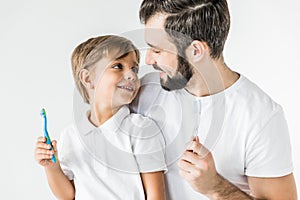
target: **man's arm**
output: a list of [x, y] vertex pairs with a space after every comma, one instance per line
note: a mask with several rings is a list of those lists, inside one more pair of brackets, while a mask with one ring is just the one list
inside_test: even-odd
[[251, 192], [251, 196], [252, 194], [255, 198], [264, 199], [279, 200], [283, 199], [290, 200], [296, 200], [297, 198], [297, 193], [296, 186], [293, 174], [289, 174], [289, 175], [281, 177], [273, 178], [266, 178], [248, 177], [248, 181]]
[[251, 196], [250, 196], [242, 191], [227, 180], [220, 176], [219, 177], [219, 182], [214, 189], [212, 193], [207, 196], [211, 199], [244, 199], [267, 200], [283, 200], [281, 199], [290, 200], [297, 200], [297, 194], [296, 187], [294, 179], [293, 174], [282, 177], [274, 178], [264, 178], [248, 177], [248, 180], [251, 192]]
[[253, 197], [247, 194], [218, 174], [216, 170], [212, 154], [202, 145], [196, 139], [183, 155], [178, 164], [180, 169], [179, 172], [182, 177], [189, 183], [194, 190], [205, 195], [211, 199], [229, 199], [233, 200], [238, 199], [269, 199], [273, 200], [282, 199], [286, 199], [297, 200], [297, 195], [294, 179], [292, 174], [284, 177], [274, 178], [260, 178], [248, 177], [249, 184]]

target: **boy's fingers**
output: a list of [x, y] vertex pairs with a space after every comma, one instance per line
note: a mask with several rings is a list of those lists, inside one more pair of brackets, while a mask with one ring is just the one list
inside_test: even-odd
[[39, 148], [37, 149], [36, 150], [36, 154], [43, 154], [52, 155], [54, 152], [52, 150], [48, 150]]
[[54, 151], [57, 151], [57, 142], [58, 141], [54, 140], [52, 142], [53, 149], [54, 147]]
[[45, 142], [46, 140], [47, 139], [43, 136], [41, 136], [37, 138], [37, 141], [40, 142]]
[[52, 145], [41, 142], [37, 142], [36, 144], [36, 148], [50, 149], [52, 147], [50, 146]]
[[37, 154], [39, 155], [35, 155], [37, 156], [35, 157], [37, 162], [46, 161], [44, 160], [49, 160], [49, 162], [52, 157], [52, 155], [42, 154]]

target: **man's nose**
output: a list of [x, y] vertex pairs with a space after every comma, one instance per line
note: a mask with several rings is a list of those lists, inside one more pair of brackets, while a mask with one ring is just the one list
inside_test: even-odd
[[155, 59], [153, 55], [153, 52], [149, 49], [148, 49], [146, 54], [145, 63], [148, 65], [152, 65], [156, 63]]

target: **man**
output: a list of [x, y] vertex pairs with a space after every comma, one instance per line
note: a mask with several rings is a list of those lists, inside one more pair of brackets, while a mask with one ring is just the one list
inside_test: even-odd
[[[166, 141], [166, 157], [169, 170], [165, 175], [166, 181], [167, 199], [251, 199], [297, 199], [296, 189], [294, 179], [288, 129], [281, 106], [276, 103], [258, 87], [244, 76], [233, 71], [226, 65], [223, 56], [223, 50], [230, 26], [230, 17], [226, 0], [144, 0], [141, 5], [140, 12], [140, 19], [145, 25], [145, 39], [150, 48], [147, 52], [146, 63], [160, 71], [159, 76], [156, 72], [142, 78], [140, 95], [132, 106], [134, 111], [150, 116], [155, 120], [161, 128]], [[193, 136], [193, 141], [187, 144]]]

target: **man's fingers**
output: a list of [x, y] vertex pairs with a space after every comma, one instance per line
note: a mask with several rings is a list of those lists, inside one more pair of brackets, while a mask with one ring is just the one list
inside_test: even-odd
[[186, 160], [182, 159], [181, 158], [178, 162], [178, 167], [182, 170], [187, 171], [185, 172], [190, 172], [192, 167], [194, 166], [194, 165]]
[[188, 177], [190, 177], [190, 173], [181, 169], [179, 171], [179, 175], [183, 178], [187, 180], [191, 179]]
[[200, 143], [199, 137], [197, 136], [196, 135], [193, 139], [193, 141], [199, 142]]
[[204, 158], [209, 152], [209, 150], [203, 145], [198, 141], [194, 140], [196, 141], [193, 141], [187, 149], [188, 150], [197, 154], [202, 158]]
[[202, 175], [203, 171], [198, 165], [195, 165], [184, 160], [180, 160], [178, 163], [179, 169], [181, 172], [182, 176], [186, 177], [184, 178], [190, 180], [194, 178], [200, 177]]
[[200, 159], [198, 155], [190, 151], [185, 151], [182, 156], [181, 159], [191, 163], [194, 164], [196, 163], [198, 159]]
[[187, 151], [182, 155], [181, 160], [185, 161], [191, 164], [192, 165], [194, 165], [201, 169], [206, 170], [207, 170], [208, 166], [206, 159], [201, 158], [199, 155], [189, 151]]

